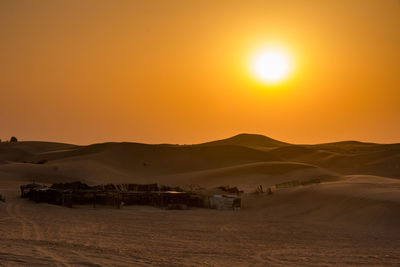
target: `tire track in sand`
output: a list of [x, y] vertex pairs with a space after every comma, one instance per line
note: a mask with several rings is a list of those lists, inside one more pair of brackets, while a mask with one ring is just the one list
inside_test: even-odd
[[27, 236], [26, 224], [18, 218], [15, 212], [15, 204], [13, 203], [8, 203], [6, 207], [6, 212], [8, 215], [9, 216], [8, 219], [14, 219], [18, 221], [21, 225], [21, 239], [29, 239]]
[[[21, 225], [22, 230], [21, 234], [21, 238], [27, 240], [31, 239], [32, 240], [39, 241], [43, 240], [43, 236], [39, 230], [39, 226], [35, 222], [30, 220], [25, 216], [23, 214], [20, 210], [20, 204], [9, 203], [7, 206], [6, 211], [9, 215], [11, 217], [15, 218]], [[38, 245], [33, 246], [43, 257], [50, 258], [53, 263], [57, 266], [70, 266], [63, 258], [58, 256], [54, 253], [49, 250]]]
[[264, 265], [271, 266], [288, 266], [288, 262], [284, 262], [272, 256], [270, 256], [268, 252], [264, 250], [260, 250], [251, 256], [253, 259], [257, 261], [257, 264], [255, 265], [266, 266]]

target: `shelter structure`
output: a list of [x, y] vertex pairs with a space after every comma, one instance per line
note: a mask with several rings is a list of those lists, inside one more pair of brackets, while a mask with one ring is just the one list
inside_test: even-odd
[[241, 204], [241, 199], [239, 196], [235, 195], [213, 195], [209, 197], [209, 204], [210, 208], [221, 210], [240, 210]]
[[25, 185], [21, 186], [21, 197], [25, 197], [36, 202], [43, 202], [70, 207], [74, 205], [88, 204], [94, 207], [97, 205], [110, 205], [119, 208], [123, 205], [149, 205], [163, 207], [170, 209], [186, 209], [189, 207], [205, 207], [203, 199], [194, 193], [190, 192], [185, 192], [179, 188], [173, 188], [157, 184], [111, 184], [92, 186], [79, 182], [67, 183], [54, 184], [50, 187], [37, 185]]
[[39, 187], [41, 187], [41, 185], [34, 183], [30, 183], [32, 184], [21, 185], [20, 187], [21, 193], [21, 197], [29, 197], [31, 189]]

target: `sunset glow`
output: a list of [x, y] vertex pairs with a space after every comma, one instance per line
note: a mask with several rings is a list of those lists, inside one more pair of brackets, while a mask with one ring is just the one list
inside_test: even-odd
[[252, 59], [251, 66], [252, 71], [255, 77], [264, 83], [271, 84], [275, 84], [280, 82], [287, 78], [290, 73], [292, 69], [292, 62], [288, 54], [284, 51], [277, 49], [266, 49], [255, 53]]
[[49, 1], [7, 1], [0, 1], [0, 66], [1, 114], [0, 123], [2, 127], [1, 140], [16, 134], [21, 140], [50, 140], [83, 144], [108, 141], [132, 141], [155, 143], [197, 143], [247, 132], [263, 134], [293, 142], [304, 143], [327, 142], [337, 140], [360, 140], [374, 142], [396, 142], [400, 140], [400, 126], [398, 122], [400, 91], [400, 52], [400, 5], [398, 1], [306, 1], [231, 1], [107, 1]]

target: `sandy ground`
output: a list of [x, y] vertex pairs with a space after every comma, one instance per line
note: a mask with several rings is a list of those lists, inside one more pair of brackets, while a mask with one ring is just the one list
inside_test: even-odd
[[243, 209], [239, 212], [196, 209], [181, 211], [166, 210], [145, 206], [133, 206], [116, 209], [104, 207], [77, 206], [71, 209], [47, 204], [38, 204], [19, 198], [18, 186], [20, 181], [1, 180], [0, 190], [7, 198], [6, 203], [0, 203], [0, 266], [160, 266], [356, 266], [399, 266], [400, 262], [400, 183], [396, 180], [382, 178], [353, 176], [338, 182], [278, 191], [271, 196], [246, 195], [243, 200]]
[[[228, 139], [193, 146], [153, 145], [130, 143], [108, 143], [83, 146], [43, 142], [0, 143], [0, 193], [6, 197], [6, 203], [0, 202], [0, 266], [347, 266], [400, 266], [400, 144], [383, 145], [354, 142], [345, 142], [307, 146], [287, 144], [261, 136], [239, 135]], [[195, 209], [181, 211], [167, 210], [146, 206], [127, 206], [120, 209], [105, 207], [76, 206], [72, 209], [43, 203], [38, 204], [19, 198], [19, 186], [33, 181], [41, 183], [69, 182], [79, 180], [90, 184], [111, 183], [160, 183], [173, 186], [198, 185], [209, 188], [228, 184], [245, 190], [242, 200], [242, 210], [238, 212]], [[266, 187], [292, 180], [305, 180], [320, 179], [323, 183], [275, 191], [273, 195], [261, 195], [249, 194], [260, 184]]]

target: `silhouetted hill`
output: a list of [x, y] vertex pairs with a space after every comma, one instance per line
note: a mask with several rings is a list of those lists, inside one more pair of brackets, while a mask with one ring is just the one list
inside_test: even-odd
[[280, 147], [290, 145], [290, 144], [279, 141], [262, 135], [254, 134], [247, 134], [243, 133], [229, 138], [215, 141], [213, 141], [201, 144], [199, 145], [235, 145], [239, 146], [256, 147]]

